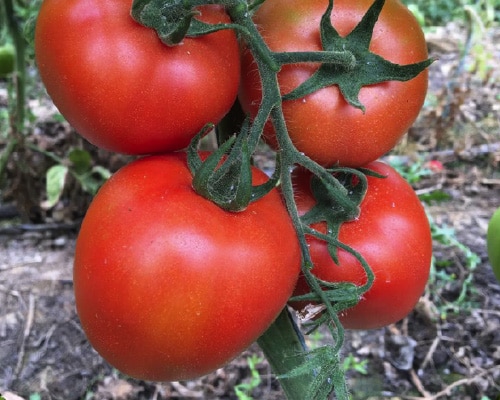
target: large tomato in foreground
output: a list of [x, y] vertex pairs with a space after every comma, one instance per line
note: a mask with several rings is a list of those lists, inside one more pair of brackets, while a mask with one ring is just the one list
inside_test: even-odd
[[[363, 87], [358, 98], [366, 108], [365, 113], [347, 103], [336, 86], [327, 87], [303, 98], [282, 103], [289, 134], [297, 149], [323, 165], [337, 164], [358, 167], [375, 160], [394, 147], [394, 146], [415, 120], [423, 104], [427, 89], [428, 73], [424, 71], [408, 82], [391, 81]], [[254, 20], [269, 47], [274, 51], [321, 51], [319, 27], [321, 17], [328, 5], [328, 0], [267, 0], [256, 12]], [[370, 47], [371, 51], [394, 63], [409, 64], [426, 60], [428, 55], [424, 35], [417, 21], [408, 9], [397, 0], [387, 0], [376, 24]], [[262, 96], [260, 78], [251, 54], [245, 51], [242, 60], [242, 82], [239, 97], [244, 109], [255, 117]], [[335, 0], [332, 15], [332, 23], [341, 36], [346, 36], [357, 24], [374, 0]], [[318, 64], [302, 64], [284, 65], [278, 75], [282, 95], [288, 93], [310, 77], [317, 70]], [[264, 134], [270, 144], [276, 148], [275, 134], [269, 123]]]
[[[229, 110], [237, 95], [240, 73], [239, 48], [234, 32], [226, 30], [196, 38], [185, 38], [182, 44], [171, 48], [162, 44], [155, 31], [136, 23], [130, 16], [132, 0], [44, 0], [37, 21], [35, 37], [36, 61], [48, 93], [61, 113], [78, 132], [95, 145], [113, 151], [132, 154], [158, 153], [176, 150], [186, 147], [192, 138], [208, 122], [217, 123]], [[200, 20], [211, 23], [230, 22], [222, 7], [212, 6], [200, 7]]]
[[[285, 305], [294, 288], [300, 269], [300, 253], [296, 233], [278, 192], [274, 190], [241, 213], [229, 213], [195, 193], [191, 186], [192, 178], [183, 155], [172, 154], [163, 156], [150, 156], [131, 163], [116, 173], [100, 190], [89, 208], [82, 225], [76, 245], [74, 268], [74, 286], [77, 311], [90, 343], [112, 365], [124, 373], [136, 378], [161, 381], [191, 379], [215, 370], [240, 353], [266, 330]], [[254, 169], [254, 184], [261, 184], [267, 179], [263, 173]]]
[[492, 267], [495, 275], [500, 283], [500, 208], [495, 211], [495, 212], [491, 218], [488, 226], [487, 235], [487, 248], [489, 260]]
[[[370, 329], [385, 326], [404, 318], [413, 308], [424, 291], [429, 274], [432, 252], [432, 241], [430, 229], [426, 214], [417, 196], [410, 185], [392, 167], [380, 162], [373, 162], [366, 167], [387, 177], [385, 178], [368, 177], [368, 189], [361, 206], [361, 214], [357, 220], [343, 224], [340, 229], [339, 240], [356, 250], [364, 257], [374, 272], [375, 278], [373, 285], [356, 306], [346, 310], [339, 317], [346, 328], [355, 329]], [[321, 280], [332, 282], [350, 282], [360, 285], [366, 283], [366, 275], [359, 261], [346, 251], [339, 249], [339, 265], [334, 264], [324, 242], [309, 236], [308, 241], [314, 266], [311, 272]], [[308, 175], [298, 175], [296, 179], [296, 199], [299, 211], [303, 214], [315, 204], [310, 191]], [[295, 295], [307, 293], [309, 290], [304, 278], [300, 276]], [[326, 227], [323, 223], [312, 225], [318, 230], [324, 232]], [[301, 308], [306, 304], [291, 303], [296, 308]]]

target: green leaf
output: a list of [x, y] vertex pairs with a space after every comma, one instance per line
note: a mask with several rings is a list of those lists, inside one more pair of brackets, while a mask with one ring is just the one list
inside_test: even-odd
[[419, 197], [422, 201], [426, 203], [441, 202], [446, 201], [451, 199], [451, 196], [447, 193], [442, 190], [434, 190], [434, 191], [427, 193], [420, 194]]
[[323, 49], [327, 51], [333, 51], [341, 49], [352, 52], [356, 60], [355, 65], [345, 68], [335, 64], [322, 64], [318, 70], [307, 80], [289, 93], [283, 96], [283, 100], [294, 100], [305, 96], [325, 87], [337, 85], [345, 99], [349, 104], [364, 111], [364, 107], [359, 100], [359, 93], [362, 87], [388, 81], [408, 81], [415, 77], [432, 63], [430, 59], [415, 64], [401, 65], [393, 63], [370, 51], [369, 47], [373, 33], [373, 28], [386, 0], [376, 0], [353, 31], [345, 37], [340, 36], [331, 23], [331, 14], [334, 2], [330, 0], [329, 5], [321, 20], [320, 29]]
[[83, 174], [74, 174], [75, 177], [86, 192], [95, 195], [104, 182], [111, 176], [111, 172], [105, 168], [100, 166], [95, 166], [89, 171]]
[[42, 207], [48, 209], [52, 208], [59, 200], [62, 194], [64, 188], [67, 175], [69, 170], [67, 166], [62, 165], [58, 164], [48, 169], [46, 176], [46, 184], [47, 200], [43, 202]]
[[107, 168], [100, 166], [94, 166], [92, 169], [92, 173], [95, 174], [99, 175], [103, 180], [104, 181], [108, 180], [112, 175], [112, 174]]
[[366, 375], [368, 372], [366, 366], [368, 361], [366, 360], [361, 361], [361, 362], [357, 360], [355, 356], [351, 353], [344, 359], [343, 363], [343, 367], [344, 371], [354, 370], [361, 374]]
[[247, 358], [248, 366], [250, 370], [251, 376], [250, 380], [247, 382], [243, 382], [235, 386], [234, 390], [239, 400], [253, 400], [250, 395], [252, 391], [260, 385], [261, 381], [261, 377], [257, 368], [257, 364], [264, 360], [256, 355], [251, 355], [253, 356]]
[[97, 179], [90, 173], [86, 173], [88, 174], [76, 175], [75, 176], [76, 180], [77, 179], [83, 190], [92, 195], [96, 194], [98, 190], [102, 184], [102, 180], [98, 179]]
[[69, 154], [68, 157], [72, 164], [73, 169], [75, 173], [79, 175], [87, 172], [90, 170], [92, 161], [90, 153], [84, 150], [80, 149], [72, 149]]

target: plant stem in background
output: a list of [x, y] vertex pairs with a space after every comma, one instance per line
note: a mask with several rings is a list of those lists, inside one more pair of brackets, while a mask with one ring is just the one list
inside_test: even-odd
[[10, 137], [7, 145], [0, 156], [0, 177], [2, 176], [7, 164], [8, 160], [17, 147], [19, 141], [23, 139], [23, 134], [25, 129], [25, 125], [26, 77], [26, 68], [25, 64], [26, 46], [25, 38], [23, 37], [21, 28], [15, 14], [13, 0], [5, 0], [4, 6], [6, 22], [8, 27], [9, 34], [13, 41], [16, 52], [16, 57], [15, 70], [11, 79], [13, 79], [15, 98], [16, 102], [14, 106], [10, 108], [10, 112], [13, 114], [11, 120]]

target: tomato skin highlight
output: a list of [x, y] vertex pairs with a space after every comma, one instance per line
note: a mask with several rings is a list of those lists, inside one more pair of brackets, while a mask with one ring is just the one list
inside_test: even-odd
[[[238, 42], [233, 31], [225, 30], [197, 38], [185, 38], [181, 45], [170, 47], [162, 44], [155, 31], [136, 23], [130, 15], [132, 0], [44, 0], [37, 21], [35, 36], [36, 62], [48, 93], [61, 113], [79, 133], [96, 146], [116, 152], [131, 154], [143, 154], [167, 152], [185, 148], [206, 123], [217, 123], [228, 111], [236, 98], [240, 76], [240, 59]], [[202, 6], [200, 20], [211, 23], [231, 22], [221, 6]]]
[[[358, 98], [366, 109], [365, 113], [347, 103], [336, 86], [327, 87], [303, 98], [282, 103], [289, 134], [297, 149], [322, 165], [328, 166], [336, 164], [353, 167], [360, 167], [377, 159], [394, 147], [415, 120], [423, 104], [427, 89], [428, 73], [427, 69], [408, 82], [390, 81], [363, 87]], [[328, 0], [267, 0], [256, 12], [254, 20], [270, 49], [274, 51], [321, 51], [319, 27], [321, 17], [328, 5]], [[421, 29], [411, 12], [397, 0], [387, 0], [375, 26], [370, 50], [394, 63], [405, 65], [426, 60], [428, 56], [425, 38]], [[239, 96], [242, 106], [250, 115], [255, 116], [262, 97], [261, 83], [256, 65], [250, 52], [245, 51], [242, 56], [242, 79]], [[357, 24], [373, 2], [372, 0], [335, 0], [332, 17], [332, 23], [341, 36], [346, 36]], [[281, 93], [286, 94], [309, 78], [318, 69], [318, 64], [310, 63], [284, 65], [278, 75]], [[264, 137], [273, 148], [278, 147], [272, 125], [267, 123]]]
[[[278, 192], [274, 190], [241, 213], [229, 213], [195, 193], [191, 186], [192, 179], [183, 153], [145, 157], [126, 166], [115, 174], [100, 190], [88, 210], [83, 222], [76, 246], [74, 269], [74, 286], [77, 310], [84, 330], [95, 349], [112, 365], [124, 373], [136, 378], [157, 381], [171, 381], [191, 379], [204, 375], [222, 366], [243, 351], [263, 333], [283, 308], [294, 289], [300, 270], [300, 251], [294, 227]], [[267, 178], [261, 171], [253, 169], [254, 184], [263, 183]]]
[[[357, 305], [345, 311], [338, 316], [346, 329], [370, 329], [379, 328], [401, 320], [413, 309], [424, 291], [429, 276], [432, 253], [432, 240], [429, 223], [425, 211], [411, 186], [391, 167], [381, 162], [373, 162], [366, 167], [388, 177], [382, 178], [368, 177], [368, 189], [361, 206], [361, 213], [358, 220], [345, 223], [340, 227], [339, 240], [359, 252], [367, 261], [375, 275], [374, 283]], [[311, 237], [307, 238], [314, 267], [311, 271], [316, 277], [329, 282], [350, 282], [360, 285], [366, 283], [366, 275], [359, 261], [342, 249], [338, 249], [339, 265], [335, 264], [329, 254], [325, 242]], [[296, 189], [296, 200], [299, 212], [304, 215], [315, 203], [309, 188], [309, 175], [301, 175], [295, 177]], [[304, 294], [310, 291], [303, 276], [300, 276], [294, 295]], [[325, 232], [325, 223], [312, 224], [317, 231]], [[304, 307], [306, 303], [290, 303], [298, 311]]]
[[487, 236], [487, 247], [488, 257], [494, 273], [498, 281], [500, 282], [500, 207], [494, 213], [491, 218], [488, 225]]

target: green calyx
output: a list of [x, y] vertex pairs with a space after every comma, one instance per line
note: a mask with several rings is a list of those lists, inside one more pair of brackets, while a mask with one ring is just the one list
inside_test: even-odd
[[139, 23], [156, 31], [158, 36], [163, 43], [169, 46], [179, 45], [185, 37], [195, 37], [211, 33], [223, 29], [237, 29], [238, 27], [232, 24], [208, 24], [198, 20], [195, 17], [201, 14], [195, 7], [202, 5], [217, 4], [223, 4], [223, 1], [197, 0], [172, 0], [168, 1], [162, 0], [134, 0], [132, 4], [131, 13], [132, 18]]
[[[311, 191], [316, 201], [315, 206], [300, 218], [303, 224], [308, 225], [320, 222], [326, 223], [326, 231], [328, 236], [337, 239], [340, 226], [345, 222], [353, 220], [359, 216], [360, 211], [359, 207], [365, 195], [367, 188], [367, 183], [366, 176], [358, 170], [342, 168], [338, 168], [329, 170], [338, 182], [346, 189], [342, 191], [342, 196], [339, 196], [338, 188], [333, 188], [328, 181], [322, 180], [318, 176], [313, 176], [311, 180]], [[328, 243], [328, 249], [333, 260], [338, 264], [337, 255], [337, 245], [333, 243]]]
[[190, 27], [193, 17], [199, 13], [190, 6], [181, 1], [175, 1], [167, 2], [160, 0], [134, 0], [132, 5], [131, 16], [138, 22], [147, 27], [154, 28], [162, 42], [168, 45], [172, 45], [180, 43], [187, 33]]
[[407, 81], [413, 79], [434, 61], [430, 59], [415, 64], [403, 65], [394, 64], [374, 53], [370, 52], [369, 48], [373, 33], [373, 29], [386, 0], [376, 0], [353, 31], [345, 37], [341, 37], [331, 23], [331, 15], [333, 7], [333, 0], [330, 0], [329, 5], [321, 20], [320, 27], [321, 40], [324, 51], [337, 51], [341, 49], [352, 56], [355, 60], [354, 64], [343, 65], [323, 63], [317, 71], [309, 79], [292, 91], [283, 96], [283, 100], [294, 100], [305, 96], [327, 86], [337, 85], [343, 96], [349, 104], [364, 111], [364, 107], [359, 100], [358, 96], [362, 87], [388, 81]]
[[[243, 132], [226, 140], [217, 150], [212, 153], [203, 161], [200, 157], [197, 148], [200, 139], [214, 127], [208, 124], [191, 143], [188, 149], [188, 165], [193, 175], [193, 180], [192, 184], [197, 193], [215, 203], [220, 207], [228, 211], [237, 212], [245, 210], [250, 203], [261, 198], [277, 186], [279, 174], [275, 173], [268, 181], [261, 185], [253, 186], [252, 181], [251, 158], [249, 150], [247, 135]], [[249, 127], [247, 120], [241, 130], [248, 132]]]

